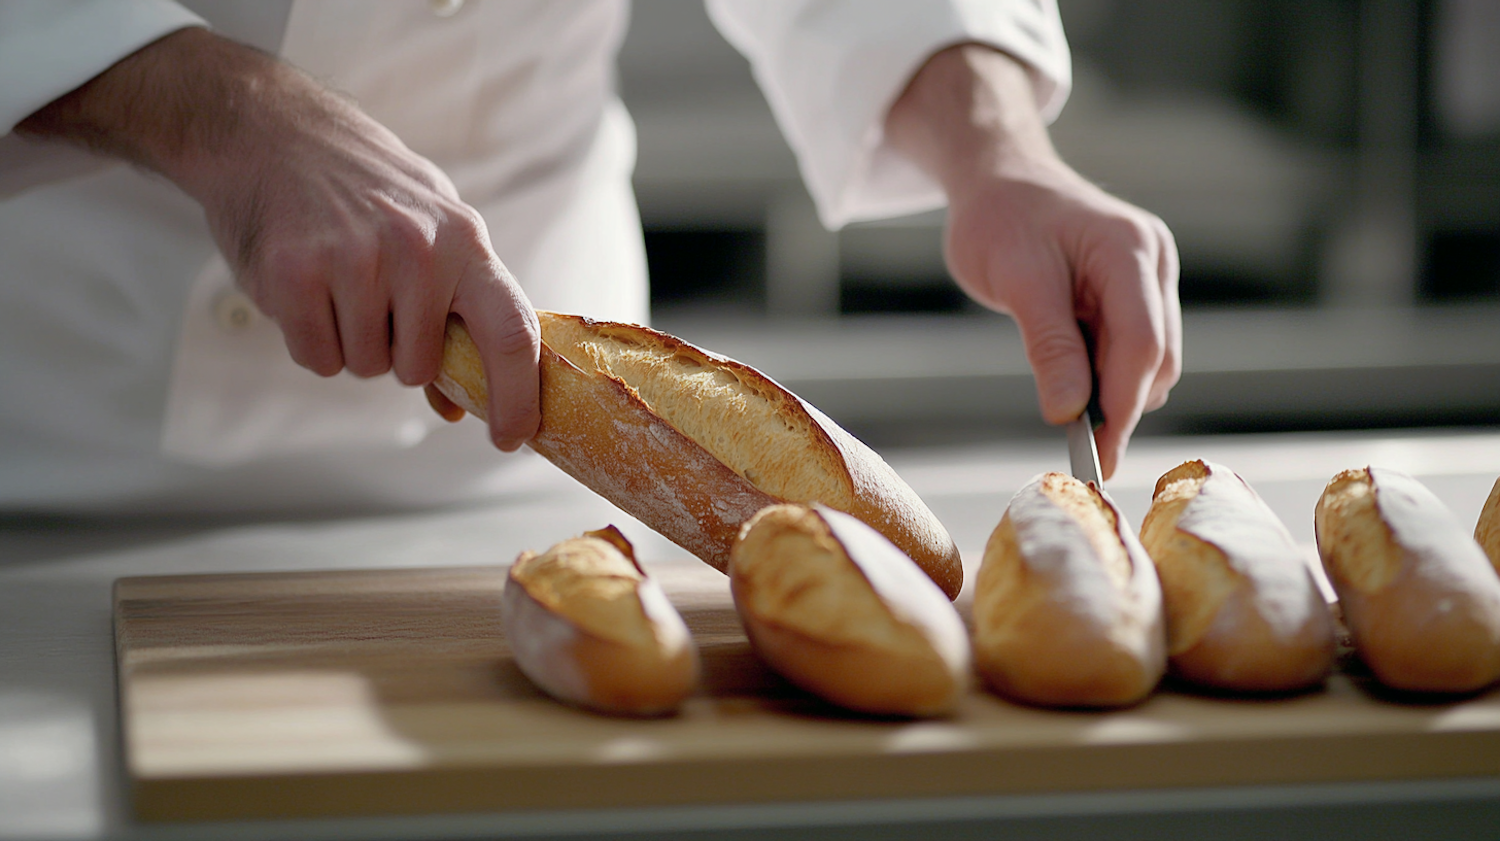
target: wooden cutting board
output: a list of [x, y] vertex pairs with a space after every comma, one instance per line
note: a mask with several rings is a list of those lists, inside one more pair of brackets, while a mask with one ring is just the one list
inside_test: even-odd
[[1019, 708], [976, 689], [953, 719], [931, 721], [877, 719], [840, 713], [786, 684], [756, 661], [739, 627], [723, 576], [694, 561], [652, 566], [701, 645], [706, 685], [678, 717], [652, 720], [612, 719], [559, 705], [538, 693], [513, 664], [499, 628], [502, 567], [129, 578], [115, 585], [115, 620], [122, 727], [136, 815], [143, 820], [263, 818], [1084, 791], [1090, 790], [1500, 775], [1500, 692], [1424, 704], [1397, 702], [1355, 677], [1336, 675], [1323, 691], [1281, 699], [1213, 698], [1166, 690], [1136, 708], [1102, 714]]

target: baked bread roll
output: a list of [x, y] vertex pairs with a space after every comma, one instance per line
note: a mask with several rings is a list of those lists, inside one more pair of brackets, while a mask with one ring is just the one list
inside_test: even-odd
[[1343, 471], [1331, 479], [1317, 505], [1315, 519], [1318, 547], [1327, 575], [1338, 594], [1344, 618], [1361, 658], [1381, 682], [1395, 689], [1429, 692], [1461, 692], [1479, 689], [1500, 678], [1500, 580], [1479, 547], [1442, 502], [1414, 478], [1397, 471], [1374, 467]]
[[1094, 486], [1055, 471], [1038, 476], [1016, 494], [988, 541], [976, 583], [974, 606], [974, 651], [979, 674], [999, 694], [1031, 704], [1076, 707], [1105, 707], [1133, 704], [1150, 694], [1165, 670], [1165, 637], [1160, 590], [1153, 564], [1109, 498]]
[[951, 712], [968, 686], [970, 649], [963, 623], [947, 598], [900, 549], [858, 519], [823, 506], [779, 505], [764, 509], [747, 522], [731, 553], [730, 580], [735, 605], [757, 655], [790, 681], [835, 704], [858, 711], [884, 715], [929, 716]]
[[[951, 599], [960, 591], [963, 573], [958, 550], [942, 525], [921, 500], [879, 456], [812, 407], [754, 369], [648, 328], [541, 311], [541, 427], [528, 445], [582, 483], [719, 570], [726, 571], [731, 547], [741, 525], [760, 509], [780, 502], [822, 503], [865, 521], [907, 553]], [[484, 419], [488, 392], [479, 355], [461, 321], [450, 316], [439, 388], [456, 404]]]
[[1336, 654], [1334, 625], [1330, 611], [1293, 537], [1275, 514], [1241, 478], [1226, 467], [1205, 461], [1189, 461], [1163, 475], [1156, 485], [1152, 504], [1143, 521], [1140, 540], [1157, 567], [1165, 610], [1169, 667], [1176, 676], [1205, 686], [1240, 691], [1287, 691], [1315, 685], [1332, 669]]
[[699, 657], [685, 624], [655, 581], [649, 578], [634, 557], [632, 546], [613, 526], [558, 543], [541, 555], [524, 551], [511, 566], [502, 597], [503, 629], [518, 666], [537, 686], [558, 700], [603, 712], [634, 715], [657, 715], [673, 712], [696, 687], [699, 674]]
[[1496, 570], [1500, 575], [1500, 479], [1497, 479], [1483, 507], [1476, 526], [1474, 536]]

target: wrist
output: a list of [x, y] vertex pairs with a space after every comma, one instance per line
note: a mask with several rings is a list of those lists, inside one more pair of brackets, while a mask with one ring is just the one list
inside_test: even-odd
[[887, 116], [886, 135], [891, 145], [941, 184], [952, 201], [987, 178], [1024, 178], [1059, 161], [1037, 106], [1032, 80], [1024, 65], [993, 47], [972, 43], [952, 46], [932, 56], [912, 79]]
[[214, 163], [234, 155], [232, 148], [258, 102], [272, 89], [277, 75], [296, 72], [261, 52], [195, 27], [174, 31], [119, 61], [84, 85], [44, 107], [17, 126], [18, 132], [32, 136], [81, 144], [99, 153], [120, 158], [162, 174], [196, 197], [206, 186], [207, 174], [216, 168]]

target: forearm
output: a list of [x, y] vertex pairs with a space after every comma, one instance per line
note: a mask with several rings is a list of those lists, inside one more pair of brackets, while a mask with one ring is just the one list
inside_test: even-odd
[[977, 173], [998, 174], [1036, 158], [1057, 158], [1036, 104], [1032, 82], [1025, 67], [1005, 53], [983, 44], [965, 44], [949, 47], [932, 56], [915, 75], [888, 113], [885, 129], [890, 144], [944, 186], [950, 197], [973, 182]]
[[31, 137], [75, 143], [159, 172], [198, 198], [219, 162], [233, 157], [233, 145], [247, 122], [266, 111], [268, 97], [283, 97], [291, 87], [311, 87], [298, 71], [256, 50], [195, 27], [174, 32], [125, 57], [82, 86], [57, 99], [17, 125], [17, 132]]

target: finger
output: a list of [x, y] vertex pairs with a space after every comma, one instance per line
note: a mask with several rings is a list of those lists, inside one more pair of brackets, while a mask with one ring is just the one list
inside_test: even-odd
[[453, 296], [454, 280], [463, 270], [461, 265], [445, 264], [435, 259], [429, 245], [410, 244], [395, 253], [390, 253], [386, 261], [391, 267], [386, 283], [392, 291], [391, 343], [390, 350], [392, 367], [401, 382], [409, 386], [428, 385], [436, 379], [441, 369], [444, 331]]
[[332, 301], [324, 277], [322, 257], [315, 250], [297, 246], [271, 249], [260, 255], [239, 277], [240, 286], [249, 292], [259, 308], [277, 323], [291, 358], [299, 365], [327, 378], [339, 374], [345, 364]]
[[466, 411], [450, 400], [434, 385], [430, 383], [424, 386], [424, 393], [431, 408], [445, 420], [451, 423], [455, 423], [463, 419], [466, 415]]
[[352, 374], [365, 378], [379, 376], [391, 369], [391, 298], [379, 276], [379, 257], [369, 260], [356, 260], [330, 279], [330, 284], [335, 290], [333, 302], [345, 364]]
[[1097, 287], [1102, 290], [1097, 330], [1100, 401], [1105, 421], [1097, 431], [1101, 468], [1106, 479], [1112, 476], [1127, 447], [1129, 439], [1143, 412], [1149, 393], [1165, 354], [1166, 341], [1163, 310], [1156, 270], [1158, 258], [1152, 240], [1125, 251], [1114, 250], [1090, 267], [1099, 279]]
[[305, 302], [293, 307], [286, 307], [273, 317], [281, 330], [290, 356], [299, 365], [323, 377], [333, 377], [345, 367], [332, 301], [324, 294], [310, 302]]
[[1155, 227], [1159, 237], [1160, 247], [1158, 270], [1163, 308], [1163, 323], [1166, 341], [1163, 359], [1151, 388], [1146, 407], [1147, 412], [1161, 408], [1167, 402], [1170, 390], [1179, 381], [1182, 368], [1182, 320], [1178, 289], [1180, 266], [1179, 257], [1174, 238], [1169, 228], [1159, 219], [1154, 219]]
[[1047, 423], [1060, 424], [1076, 419], [1087, 406], [1092, 388], [1092, 371], [1085, 341], [1079, 329], [1072, 301], [1070, 284], [1027, 283], [1018, 285], [1018, 292], [1010, 306], [1021, 333], [1028, 361], [1034, 373], [1042, 414]]
[[538, 363], [540, 340], [537, 318], [524, 294], [497, 259], [473, 269], [458, 285], [453, 300], [453, 311], [462, 317], [479, 350], [489, 387], [490, 435], [497, 448], [508, 452], [518, 448], [535, 434], [540, 424]]

